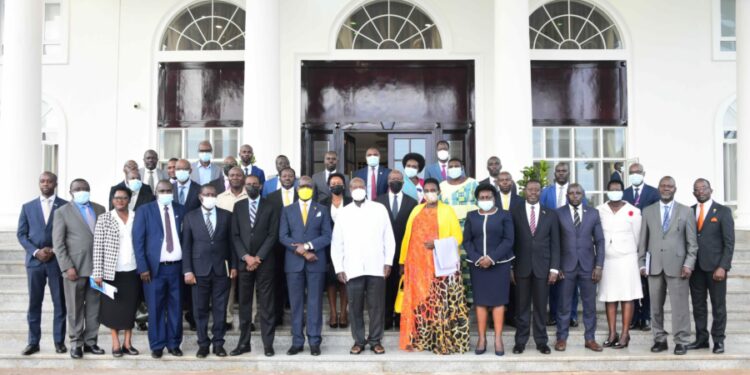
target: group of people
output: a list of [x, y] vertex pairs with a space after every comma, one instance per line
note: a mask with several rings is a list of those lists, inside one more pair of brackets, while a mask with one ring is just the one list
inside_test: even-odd
[[[41, 305], [48, 282], [54, 306], [53, 337], [57, 353], [65, 353], [66, 316], [71, 358], [82, 358], [84, 353], [104, 354], [97, 341], [100, 323], [111, 329], [113, 357], [140, 354], [131, 342], [136, 315], [146, 315], [150, 356], [160, 359], [165, 348], [172, 356], [182, 356], [183, 315], [197, 335], [197, 357], [240, 355], [251, 351], [251, 333], [259, 323], [264, 355], [273, 357], [275, 329], [283, 322], [285, 305], [290, 309], [292, 342], [287, 355], [303, 352], [306, 340], [311, 355], [321, 355], [324, 291], [329, 302], [329, 327], [350, 327], [354, 343], [349, 353], [360, 354], [368, 347], [375, 354], [386, 353], [382, 341], [385, 329], [399, 329], [399, 349], [446, 354], [470, 351], [470, 307], [475, 309], [478, 333], [474, 353], [486, 353], [488, 325], [493, 324], [495, 355], [505, 355], [502, 332], [506, 323], [516, 327], [513, 353], [522, 354], [532, 333], [538, 352], [551, 354], [546, 325], [556, 325], [555, 351], [566, 351], [570, 327], [578, 325], [578, 300], [582, 303], [585, 349], [628, 348], [631, 329], [653, 330], [653, 352], [668, 350], [663, 308], [666, 296], [670, 297], [675, 354], [708, 347], [712, 337], [715, 353], [723, 353], [726, 322], [726, 280], [735, 246], [732, 210], [712, 200], [710, 182], [698, 178], [692, 188], [698, 203], [691, 208], [674, 201], [676, 186], [673, 177], [662, 177], [657, 188], [645, 184], [642, 164], [629, 165], [627, 189], [620, 175], [607, 184], [607, 202], [590, 208], [582, 185], [570, 181], [568, 164], [555, 165], [554, 182], [545, 188], [538, 180], [526, 181], [520, 196], [511, 175], [494, 155], [487, 161], [488, 178], [479, 182], [465, 173], [462, 160], [451, 157], [449, 142], [437, 142], [437, 162], [426, 165], [424, 156], [413, 152], [402, 157], [402, 171], [383, 167], [377, 147], [366, 150], [366, 165], [349, 177], [338, 171], [338, 155], [330, 150], [324, 157], [324, 170], [298, 178], [285, 156], [276, 157], [277, 175], [266, 180], [264, 171], [256, 166], [252, 146], [242, 145], [238, 159], [228, 155], [220, 168], [213, 161], [213, 147], [206, 141], [199, 143], [197, 163], [170, 158], [164, 171], [157, 167], [159, 156], [151, 149], [144, 154], [143, 169], [134, 161], [125, 162], [122, 181], [110, 188], [109, 210], [91, 201], [88, 181], [76, 178], [70, 184], [71, 203], [56, 195], [57, 178], [51, 171], [40, 174], [40, 196], [22, 206], [17, 235], [26, 252], [29, 293], [28, 344], [22, 355], [39, 352]], [[239, 342], [229, 353], [224, 349], [226, 331], [231, 325], [235, 298], [239, 304]], [[601, 345], [595, 339], [597, 298], [605, 304], [609, 335]], [[692, 343], [688, 294], [692, 297], [696, 337]], [[707, 300], [710, 293], [713, 321], [709, 336], [707, 321]], [[618, 304], [622, 315], [621, 328], [617, 329]]]

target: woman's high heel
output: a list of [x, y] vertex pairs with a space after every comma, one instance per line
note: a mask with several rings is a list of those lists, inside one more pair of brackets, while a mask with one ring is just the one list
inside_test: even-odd
[[613, 345], [613, 348], [616, 349], [620, 349], [627, 348], [629, 344], [630, 338], [630, 337], [628, 334], [627, 336], [623, 335], [621, 339]]
[[336, 314], [331, 314], [329, 321], [329, 327], [332, 328], [338, 328], [339, 326], [337, 316]]
[[483, 348], [480, 348], [478, 342], [475, 350], [475, 354], [478, 355], [484, 354], [486, 352], [486, 348], [487, 344], [485, 339], [485, 343]]
[[619, 335], [617, 334], [615, 334], [614, 339], [610, 340], [609, 336], [608, 339], [608, 340], [604, 342], [602, 346], [605, 347], [612, 347], [618, 343], [619, 341]]

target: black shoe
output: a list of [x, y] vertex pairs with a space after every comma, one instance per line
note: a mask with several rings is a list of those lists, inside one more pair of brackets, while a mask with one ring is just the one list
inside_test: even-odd
[[256, 327], [254, 323], [250, 323], [250, 331], [252, 332], [256, 331]]
[[89, 353], [97, 355], [102, 355], [106, 352], [95, 344], [95, 345], [88, 346], [90, 345], [84, 345], [83, 349], [84, 353]]
[[516, 323], [514, 318], [510, 317], [505, 319], [505, 325], [508, 326], [516, 328]]
[[122, 352], [127, 355], [134, 356], [135, 356], [139, 355], [139, 351], [131, 345], [131, 347], [122, 347]]
[[227, 355], [227, 353], [223, 346], [218, 346], [214, 345], [213, 348], [213, 354], [214, 354], [219, 357], [226, 357]]
[[551, 351], [550, 347], [546, 344], [539, 344], [541, 345], [537, 345], [537, 349], [540, 353], [545, 354], [550, 354], [551, 352]]
[[248, 344], [248, 346], [239, 347], [241, 346], [239, 346], [232, 350], [229, 354], [231, 356], [237, 356], [242, 354], [251, 352], [251, 348]]
[[61, 354], [62, 354], [68, 351], [64, 343], [55, 343], [55, 349], [56, 353]]
[[666, 341], [664, 342], [655, 342], [653, 346], [650, 348], [651, 352], [656, 353], [668, 350], [668, 345]]
[[573, 319], [571, 319], [570, 322], [569, 327], [571, 327], [575, 328], [579, 326], [579, 324], [577, 320]]
[[605, 347], [612, 347], [616, 345], [619, 341], [619, 334], [616, 334], [612, 337], [613, 336], [609, 336], [607, 340], [604, 341], [602, 346]]
[[233, 328], [233, 323], [225, 322], [225, 327], [226, 331], [231, 331]]
[[521, 354], [523, 353], [525, 349], [525, 345], [522, 345], [518, 344], [513, 347], [513, 353], [516, 354]]
[[112, 352], [113, 357], [118, 358], [119, 358], [123, 356], [123, 352], [121, 346], [120, 348], [114, 349], [113, 347]]
[[275, 327], [278, 327], [283, 325], [283, 319], [282, 317], [278, 317], [275, 321]]
[[713, 353], [716, 354], [721, 354], [725, 352], [725, 348], [723, 342], [717, 342], [714, 344]]
[[546, 326], [556, 326], [557, 322], [556, 320], [552, 318], [548, 318], [548, 320], [546, 322]]
[[79, 347], [77, 348], [71, 348], [70, 350], [70, 354], [71, 358], [76, 359], [81, 359], [83, 356], [83, 348]]
[[319, 345], [310, 345], [310, 351], [312, 356], [318, 356], [321, 354], [321, 350]]
[[698, 342], [700, 341], [696, 341], [686, 345], [686, 349], [691, 350], [704, 349], [708, 349], [710, 344], [706, 341]]
[[40, 349], [39, 345], [27, 345], [29, 346], [25, 347], [21, 354], [25, 356], [27, 356], [36, 353], [40, 351]]
[[687, 345], [681, 344], [677, 344], [675, 345], [674, 354], [677, 355], [683, 355], [687, 353]]
[[273, 348], [265, 348], [264, 351], [264, 355], [267, 357], [271, 357], [275, 355], [275, 352]]
[[642, 331], [650, 331], [651, 329], [651, 325], [650, 320], [644, 320], [641, 325], [640, 328]]
[[174, 356], [179, 357], [183, 356], [183, 353], [179, 347], [178, 348], [170, 349], [169, 348], [167, 349], [168, 353]]
[[303, 347], [297, 347], [293, 346], [289, 348], [286, 354], [289, 355], [295, 355], [303, 351]]
[[145, 322], [138, 322], [137, 325], [137, 330], [140, 331], [147, 331], [148, 329], [147, 323]]
[[158, 359], [162, 357], [163, 353], [163, 349], [158, 349], [160, 350], [153, 350], [151, 353], [151, 357], [155, 359]]
[[642, 321], [640, 320], [633, 319], [630, 324], [629, 329], [632, 330], [640, 329], [642, 326]]
[[206, 358], [209, 353], [209, 347], [199, 347], [198, 352], [197, 350], [196, 357], [199, 358]]

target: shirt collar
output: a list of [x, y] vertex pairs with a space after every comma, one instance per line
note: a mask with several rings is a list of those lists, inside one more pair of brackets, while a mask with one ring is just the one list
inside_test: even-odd
[[394, 196], [400, 198], [398, 199], [402, 199], [403, 194], [403, 190], [396, 194], [394, 194], [389, 190], [388, 194], [389, 194], [390, 199], [392, 200]]
[[675, 201], [673, 200], [666, 204], [661, 201], [659, 202], [661, 207], [663, 208], [665, 207], [669, 207], [671, 209], [673, 206]]
[[50, 198], [45, 198], [44, 196], [40, 196], [39, 198], [40, 202], [44, 202], [48, 199], [53, 202], [56, 200], [56, 195], [54, 194], [49, 197]]
[[191, 180], [189, 177], [188, 180], [183, 184], [181, 184], [178, 180], [177, 183], [178, 187], [184, 187], [189, 189], [189, 188], [191, 184]]
[[[712, 203], [713, 205], [713, 201], [714, 200], [710, 199], [703, 203], [704, 210], [706, 210], [711, 207]], [[698, 203], [697, 206], [698, 209], [700, 209], [700, 203]]]
[[202, 206], [201, 205], [201, 209], [204, 215], [208, 213], [212, 215], [215, 213], [215, 209], [217, 208], [214, 208], [210, 210], [206, 210], [206, 208]]
[[538, 201], [535, 205], [534, 203], [533, 205], [527, 202], [525, 202], [527, 209], [530, 209], [532, 207], [536, 207], [534, 208], [538, 210], [540, 206], [539, 202]]

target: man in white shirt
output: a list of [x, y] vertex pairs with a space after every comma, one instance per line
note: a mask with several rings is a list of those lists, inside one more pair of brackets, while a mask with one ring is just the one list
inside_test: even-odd
[[352, 335], [355, 341], [350, 354], [360, 354], [368, 343], [375, 354], [383, 354], [385, 351], [381, 343], [383, 335], [383, 319], [369, 319], [369, 334], [366, 342], [364, 326], [364, 305], [367, 300], [369, 317], [384, 317], [385, 280], [390, 274], [396, 245], [387, 209], [377, 202], [368, 201], [365, 181], [360, 178], [354, 178], [350, 183], [350, 190], [354, 203], [344, 207], [338, 215], [332, 239], [331, 250], [332, 263], [340, 281], [347, 284], [350, 306]]
[[[139, 170], [140, 174], [144, 181], [144, 184], [149, 185], [153, 191], [157, 182], [163, 179], [167, 179], [168, 177], [167, 173], [163, 170], [157, 168], [158, 160], [159, 160], [158, 155], [154, 150], [148, 149], [144, 154], [143, 159], [144, 167]], [[133, 201], [136, 199], [130, 199]]]

